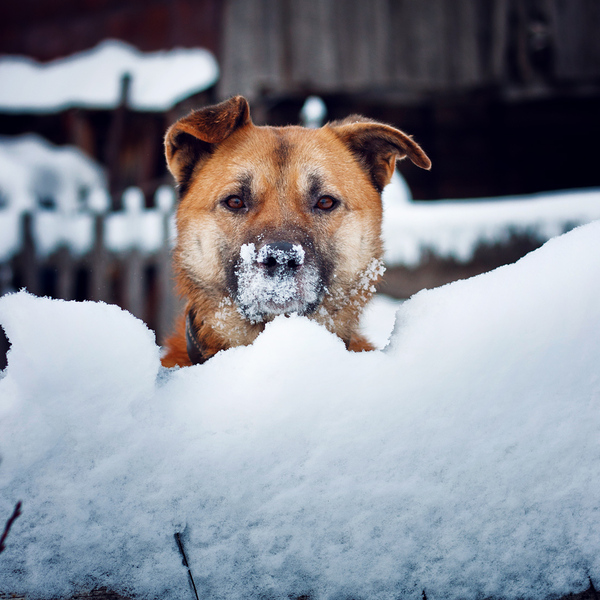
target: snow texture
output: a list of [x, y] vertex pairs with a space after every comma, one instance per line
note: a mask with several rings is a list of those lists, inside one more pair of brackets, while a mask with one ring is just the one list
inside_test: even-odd
[[115, 40], [107, 40], [92, 49], [44, 64], [39, 63], [27, 57], [7, 56], [0, 58], [0, 111], [19, 113], [45, 113], [61, 111], [71, 107], [82, 107], [94, 109], [113, 109], [120, 103], [122, 79], [127, 74], [131, 76], [128, 105], [131, 109], [143, 111], [166, 111], [182, 100], [211, 86], [218, 80], [219, 70], [214, 56], [205, 49], [179, 49], [149, 53], [143, 53], [123, 42]]
[[[240, 251], [240, 261], [236, 270], [238, 285], [236, 300], [241, 314], [252, 323], [261, 322], [274, 314], [305, 313], [307, 306], [317, 302], [322, 285], [317, 270], [311, 265], [304, 265], [305, 251], [301, 245], [295, 244], [290, 251], [273, 250], [265, 243], [257, 253], [254, 244], [243, 244]], [[269, 257], [278, 263], [276, 269], [269, 275], [263, 267]], [[291, 260], [299, 267], [298, 272], [286, 269], [286, 264]]]
[[146, 325], [114, 306], [40, 299], [20, 293], [0, 299], [0, 320], [12, 343], [8, 365], [0, 384], [0, 515], [9, 516], [17, 500], [23, 500], [23, 514], [11, 529], [0, 572], [0, 589], [48, 598], [100, 585], [149, 598], [180, 599], [192, 597], [173, 535], [180, 531], [201, 598], [221, 599], [286, 598], [308, 593], [317, 600], [422, 598], [438, 599], [543, 598], [584, 590], [589, 578], [600, 581], [600, 223], [591, 224], [554, 239], [515, 264], [478, 277], [420, 293], [401, 305], [391, 343], [385, 351], [349, 354], [340, 340], [307, 318], [279, 316], [252, 345], [221, 352], [204, 365], [167, 371], [159, 368], [159, 349]]
[[410, 192], [403, 178], [396, 172], [391, 184], [384, 189], [383, 195], [384, 209], [383, 234], [386, 248], [384, 259], [388, 266], [405, 265], [413, 268], [419, 265], [427, 253], [464, 262], [470, 261], [478, 247], [483, 244], [496, 244], [507, 242], [512, 234], [529, 235], [543, 242], [576, 226], [600, 219], [600, 189], [555, 192], [522, 196], [502, 197], [486, 199], [450, 200], [431, 202], [412, 201]]

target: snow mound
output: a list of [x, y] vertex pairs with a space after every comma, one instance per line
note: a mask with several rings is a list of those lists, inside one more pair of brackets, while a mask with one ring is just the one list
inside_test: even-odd
[[121, 41], [107, 40], [92, 49], [44, 64], [19, 56], [7, 56], [0, 58], [0, 110], [8, 112], [58, 112], [74, 106], [98, 109], [113, 109], [119, 104], [121, 93], [121, 78], [128, 73], [131, 78], [128, 106], [134, 110], [149, 111], [166, 111], [178, 102], [213, 85], [217, 80], [219, 71], [215, 58], [208, 50], [197, 48], [144, 53]]
[[113, 306], [37, 299], [22, 293], [0, 299], [0, 320], [13, 344], [0, 386], [0, 515], [9, 516], [17, 500], [23, 500], [23, 515], [16, 521], [1, 559], [0, 589], [48, 598], [99, 585], [149, 598], [182, 599], [191, 595], [173, 534], [180, 531], [201, 598], [285, 598], [307, 594], [318, 600], [420, 598], [424, 589], [429, 599], [544, 598], [581, 590], [600, 577], [600, 409], [600, 224], [596, 222], [554, 239], [517, 263], [484, 275], [421, 293], [402, 305], [390, 344], [384, 352], [348, 353], [339, 339], [306, 318], [278, 316], [252, 346], [221, 352], [204, 365], [169, 371], [160, 369], [158, 349], [145, 325]]

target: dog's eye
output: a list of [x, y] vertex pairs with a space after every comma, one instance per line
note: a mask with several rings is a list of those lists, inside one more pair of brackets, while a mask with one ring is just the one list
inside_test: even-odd
[[329, 196], [323, 196], [316, 202], [315, 208], [322, 211], [330, 211], [336, 206], [338, 202], [334, 199]]
[[225, 199], [223, 203], [225, 207], [233, 211], [237, 211], [242, 209], [246, 207], [244, 201], [240, 198], [236, 196], [232, 196], [226, 199]]

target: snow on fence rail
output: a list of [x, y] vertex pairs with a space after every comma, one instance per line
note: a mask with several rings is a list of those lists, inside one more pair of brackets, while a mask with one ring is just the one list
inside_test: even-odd
[[23, 288], [35, 294], [67, 299], [88, 299], [118, 304], [147, 322], [156, 332], [159, 339], [170, 329], [174, 306], [171, 277], [170, 248], [174, 235], [173, 209], [174, 205], [174, 190], [168, 186], [159, 187], [154, 196], [154, 208], [144, 208], [144, 196], [140, 188], [128, 188], [122, 196], [123, 211], [108, 212], [109, 198], [98, 194], [85, 210], [74, 211], [46, 210], [40, 207], [33, 208], [10, 204], [0, 206], [0, 295]]

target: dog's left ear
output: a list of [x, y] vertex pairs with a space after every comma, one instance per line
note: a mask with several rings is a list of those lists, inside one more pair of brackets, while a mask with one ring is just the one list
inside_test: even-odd
[[219, 104], [194, 111], [171, 126], [168, 130], [165, 137], [165, 151], [168, 167], [175, 178], [180, 187], [180, 195], [184, 192], [196, 166], [210, 156], [215, 146], [223, 141], [238, 129], [252, 123], [247, 100], [241, 96], [236, 96]]
[[355, 157], [369, 174], [376, 188], [380, 193], [390, 181], [396, 165], [396, 161], [408, 157], [417, 166], [427, 170], [431, 169], [431, 161], [418, 144], [409, 136], [403, 132], [390, 126], [381, 123], [370, 121], [360, 116], [353, 116], [341, 121], [333, 122], [328, 125], [349, 149]]

